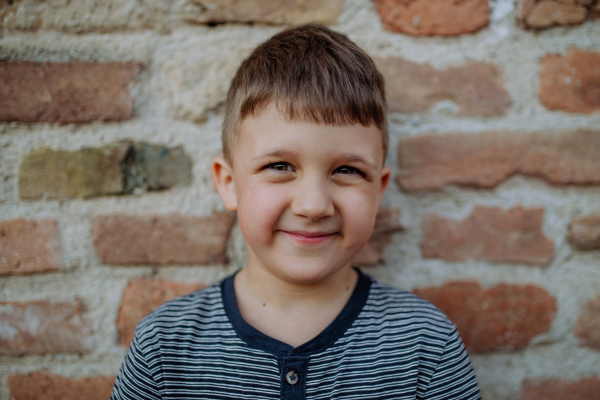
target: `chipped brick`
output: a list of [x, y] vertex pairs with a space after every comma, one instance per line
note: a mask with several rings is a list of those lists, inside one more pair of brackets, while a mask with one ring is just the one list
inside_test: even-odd
[[587, 378], [583, 378], [577, 381], [573, 382], [557, 378], [546, 378], [528, 379], [523, 382], [517, 395], [516, 400], [587, 400], [598, 400], [600, 391], [600, 378], [593, 376]]
[[596, 250], [600, 249], [600, 215], [587, 215], [581, 217], [572, 219], [569, 232], [568, 239], [572, 245], [581, 250]]
[[41, 399], [48, 400], [106, 400], [110, 398], [115, 379], [115, 377], [102, 376], [86, 377], [78, 379], [71, 379], [45, 371], [33, 372], [23, 375], [10, 375], [8, 378], [8, 387], [11, 395], [14, 400], [37, 400]]
[[579, 338], [581, 344], [596, 350], [600, 350], [600, 296], [598, 296], [586, 302], [581, 306], [581, 311], [575, 324], [573, 331], [575, 335]]

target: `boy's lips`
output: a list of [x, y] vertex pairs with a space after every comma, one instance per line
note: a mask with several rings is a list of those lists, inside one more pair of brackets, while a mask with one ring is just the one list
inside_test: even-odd
[[318, 232], [302, 231], [280, 230], [287, 235], [295, 241], [305, 244], [316, 244], [324, 242], [332, 238], [337, 232]]

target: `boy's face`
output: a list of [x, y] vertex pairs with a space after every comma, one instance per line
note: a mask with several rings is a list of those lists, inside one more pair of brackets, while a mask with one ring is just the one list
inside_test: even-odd
[[379, 204], [390, 177], [390, 169], [383, 166], [382, 136], [377, 128], [354, 125], [340, 127], [301, 122], [287, 122], [276, 110], [274, 106], [270, 106], [257, 116], [245, 119], [241, 125], [238, 139], [232, 155], [233, 167], [221, 158], [215, 158], [213, 168], [218, 188], [227, 209], [237, 210], [239, 223], [248, 246], [249, 268], [261, 268], [273, 275], [288, 282], [305, 284], [318, 282], [348, 266], [351, 260], [370, 238]]

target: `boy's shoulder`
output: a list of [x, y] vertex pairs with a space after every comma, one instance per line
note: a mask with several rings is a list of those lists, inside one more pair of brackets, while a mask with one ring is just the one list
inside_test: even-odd
[[363, 309], [363, 319], [367, 319], [378, 320], [382, 323], [390, 324], [395, 322], [399, 324], [408, 324], [428, 330], [432, 329], [450, 335], [456, 329], [454, 324], [443, 312], [430, 302], [404, 289], [398, 288], [372, 279], [372, 282], [368, 299]]
[[142, 320], [137, 326], [136, 331], [136, 335], [143, 335], [151, 331], [163, 331], [167, 330], [176, 332], [182, 328], [222, 319], [226, 316], [223, 307], [220, 282], [219, 282], [191, 293], [165, 302], [145, 317]]

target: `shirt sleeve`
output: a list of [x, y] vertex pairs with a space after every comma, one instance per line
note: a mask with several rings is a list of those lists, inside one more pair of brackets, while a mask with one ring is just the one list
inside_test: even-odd
[[458, 332], [454, 329], [448, 339], [438, 365], [436, 367], [429, 384], [423, 396], [417, 398], [431, 400], [481, 400], [481, 396], [474, 372], [468, 356]]
[[158, 400], [162, 399], [160, 392], [159, 385], [149, 365], [147, 358], [140, 345], [137, 334], [136, 334], [116, 378], [112, 394], [109, 400]]

